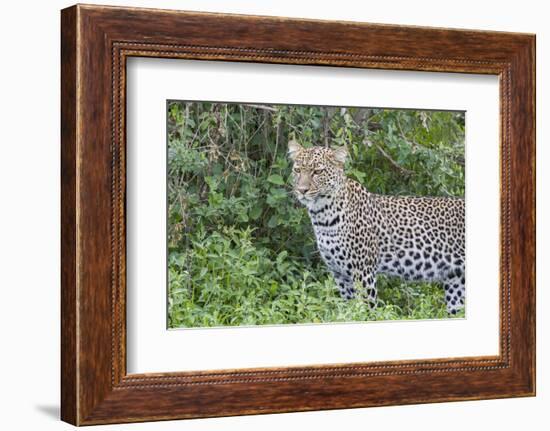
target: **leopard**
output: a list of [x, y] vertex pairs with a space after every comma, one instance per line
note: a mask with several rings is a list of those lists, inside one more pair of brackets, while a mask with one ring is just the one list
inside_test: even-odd
[[360, 296], [371, 307], [376, 307], [378, 295], [376, 280], [379, 274], [399, 278], [407, 282], [434, 282], [443, 287], [447, 314], [454, 315], [465, 306], [465, 203], [463, 197], [440, 196], [412, 196], [379, 194], [370, 192], [360, 183], [346, 175], [345, 166], [350, 154], [344, 145], [333, 148], [322, 146], [303, 147], [295, 139], [288, 142], [288, 156], [292, 164], [291, 181], [293, 192], [298, 202], [306, 208], [312, 225], [319, 253], [335, 281], [341, 297], [347, 301]]

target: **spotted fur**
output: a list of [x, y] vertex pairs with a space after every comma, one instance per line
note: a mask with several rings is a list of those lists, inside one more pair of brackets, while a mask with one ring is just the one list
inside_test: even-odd
[[453, 315], [465, 305], [465, 211], [464, 200], [460, 198], [393, 196], [370, 193], [359, 183], [345, 176], [344, 165], [347, 154], [344, 148], [334, 149], [320, 147], [304, 148], [292, 140], [289, 144], [289, 155], [293, 162], [293, 177], [294, 191], [297, 198], [307, 209], [314, 229], [318, 248], [323, 259], [338, 285], [341, 296], [349, 300], [356, 296], [356, 289], [360, 289], [362, 297], [374, 305], [377, 297], [376, 274], [386, 274], [410, 281], [440, 282], [444, 286], [447, 311]]

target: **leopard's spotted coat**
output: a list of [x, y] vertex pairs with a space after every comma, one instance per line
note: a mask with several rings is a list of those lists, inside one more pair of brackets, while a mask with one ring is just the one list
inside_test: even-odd
[[339, 287], [341, 296], [350, 300], [355, 296], [357, 287], [361, 287], [363, 297], [374, 304], [377, 296], [376, 275], [380, 273], [400, 277], [405, 280], [441, 282], [445, 290], [445, 298], [448, 312], [454, 314], [465, 305], [465, 207], [463, 199], [447, 197], [420, 197], [380, 195], [369, 192], [357, 182], [344, 176], [344, 164], [347, 154], [344, 148], [334, 150], [322, 147], [304, 148], [292, 140], [289, 144], [289, 154], [293, 162], [293, 175], [294, 191], [299, 201], [306, 206], [313, 226], [319, 251]]

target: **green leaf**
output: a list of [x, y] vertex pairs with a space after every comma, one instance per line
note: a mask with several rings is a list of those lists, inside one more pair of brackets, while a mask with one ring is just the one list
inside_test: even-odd
[[249, 214], [249, 215], [252, 220], [256, 220], [261, 216], [262, 212], [262, 207], [260, 206], [256, 206], [252, 208]]
[[269, 219], [268, 223], [268, 227], [271, 228], [273, 228], [277, 226], [278, 224], [278, 220], [276, 216], [274, 215]]
[[285, 250], [284, 250], [278, 254], [277, 258], [277, 262], [279, 263], [283, 261], [288, 256], [288, 252]]
[[273, 174], [268, 177], [268, 182], [278, 185], [283, 185], [285, 184], [284, 180], [281, 175], [275, 174]]

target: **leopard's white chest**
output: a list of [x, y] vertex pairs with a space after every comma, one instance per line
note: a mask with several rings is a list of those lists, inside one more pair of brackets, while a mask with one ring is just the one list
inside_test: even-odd
[[318, 249], [325, 263], [331, 270], [339, 272], [345, 272], [348, 268], [348, 260], [349, 254], [345, 242], [346, 220], [343, 211], [339, 210], [336, 204], [332, 203], [325, 203], [309, 210], [311, 220], [316, 238]]

